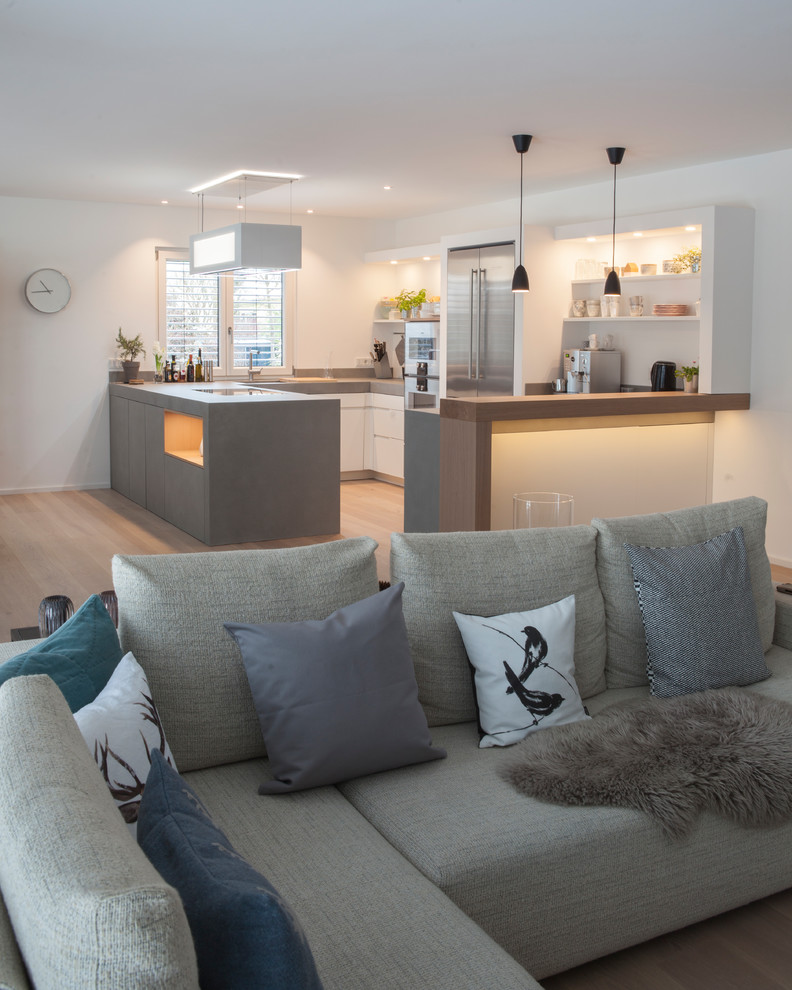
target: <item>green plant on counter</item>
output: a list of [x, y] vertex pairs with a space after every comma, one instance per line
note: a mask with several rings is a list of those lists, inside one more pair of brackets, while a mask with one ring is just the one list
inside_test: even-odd
[[683, 378], [690, 383], [699, 373], [699, 369], [695, 362], [690, 366], [681, 366], [675, 370], [675, 376], [679, 378]]
[[140, 333], [133, 338], [125, 337], [120, 326], [118, 332], [116, 339], [117, 346], [120, 352], [122, 361], [135, 361], [139, 353], [146, 354]]
[[426, 290], [422, 289], [416, 292], [408, 290], [402, 290], [400, 294], [395, 297], [396, 304], [401, 311], [409, 311], [423, 304], [426, 300]]
[[700, 271], [701, 259], [701, 248], [693, 247], [677, 255], [672, 259], [674, 272], [681, 273], [689, 270], [692, 274]]

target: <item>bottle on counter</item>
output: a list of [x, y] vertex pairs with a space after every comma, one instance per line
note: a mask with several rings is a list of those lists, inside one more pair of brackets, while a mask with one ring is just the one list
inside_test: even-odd
[[200, 347], [199, 348], [197, 362], [195, 368], [195, 382], [203, 382], [204, 380], [203, 364], [202, 359], [202, 351]]
[[170, 376], [169, 381], [173, 383], [178, 382], [178, 373], [176, 363], [176, 358], [175, 354], [172, 354], [170, 365]]
[[193, 357], [190, 353], [189, 356], [186, 371], [186, 380], [188, 383], [195, 382], [195, 366], [193, 363]]

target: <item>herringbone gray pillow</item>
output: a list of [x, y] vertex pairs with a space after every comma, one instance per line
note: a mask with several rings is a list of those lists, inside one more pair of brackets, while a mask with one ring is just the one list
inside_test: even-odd
[[654, 548], [624, 544], [632, 566], [635, 587], [646, 636], [650, 690], [654, 696], [667, 697], [727, 686], [741, 686], [763, 680], [770, 676], [764, 659], [742, 528], [735, 528], [712, 539], [692, 545]]

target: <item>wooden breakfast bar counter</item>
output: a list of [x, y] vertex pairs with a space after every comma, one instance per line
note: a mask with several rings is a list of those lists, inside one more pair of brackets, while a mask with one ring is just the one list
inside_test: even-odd
[[[711, 394], [642, 391], [620, 393], [537, 395], [489, 398], [443, 399], [432, 419], [417, 420], [433, 414], [412, 409], [406, 412], [405, 529], [449, 531], [507, 529], [512, 527], [512, 496], [521, 491], [558, 491], [575, 496], [575, 523], [588, 523], [593, 516], [614, 516], [673, 509], [711, 501], [715, 417], [750, 408], [749, 393]], [[436, 463], [436, 491], [425, 480]], [[413, 478], [418, 497], [411, 492]]]

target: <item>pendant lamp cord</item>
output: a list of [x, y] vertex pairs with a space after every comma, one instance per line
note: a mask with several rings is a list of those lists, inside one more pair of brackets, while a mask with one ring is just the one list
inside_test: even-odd
[[615, 270], [615, 238], [616, 216], [616, 172], [617, 166], [614, 162], [613, 193], [613, 215], [612, 238], [612, 270]]
[[523, 264], [523, 173], [524, 153], [520, 153], [520, 210], [519, 233], [519, 263]]

